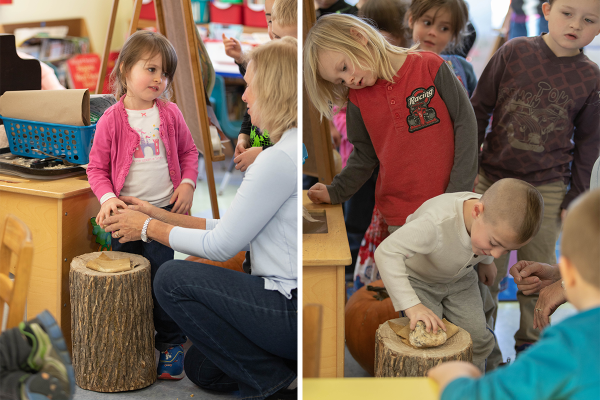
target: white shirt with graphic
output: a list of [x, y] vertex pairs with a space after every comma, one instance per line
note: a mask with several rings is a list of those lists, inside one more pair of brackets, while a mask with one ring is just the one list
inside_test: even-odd
[[170, 177], [165, 148], [159, 132], [160, 120], [158, 108], [155, 103], [151, 109], [141, 110], [127, 110], [129, 124], [140, 136], [140, 142], [134, 151], [132, 163], [121, 192], [121, 196], [132, 196], [147, 201], [151, 204], [160, 207], [167, 206], [174, 191], [173, 184]]
[[[144, 110], [134, 110], [126, 109], [129, 124], [132, 129], [140, 135], [140, 143], [135, 149], [131, 166], [119, 196], [131, 196], [144, 200], [157, 207], [164, 207], [168, 205], [174, 192], [174, 187], [170, 177], [165, 148], [159, 132], [160, 124], [160, 117], [158, 108], [155, 103], [152, 108]], [[100, 200], [101, 204], [117, 195], [112, 192], [108, 192]], [[195, 182], [187, 178], [182, 180], [181, 184], [188, 183], [195, 187]]]

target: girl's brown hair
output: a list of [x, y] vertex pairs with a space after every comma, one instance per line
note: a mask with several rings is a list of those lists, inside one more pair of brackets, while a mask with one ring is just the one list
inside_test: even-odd
[[452, 39], [450, 43], [454, 49], [459, 48], [462, 46], [463, 39], [466, 34], [466, 27], [469, 17], [468, 8], [464, 0], [413, 0], [409, 8], [408, 14], [413, 26], [426, 12], [433, 8], [446, 9], [450, 14], [452, 29]]
[[381, 31], [387, 32], [396, 38], [402, 41], [401, 47], [408, 47], [409, 44], [407, 39], [408, 35], [408, 31], [405, 22], [405, 17], [408, 7], [408, 2], [401, 0], [369, 0], [361, 8], [358, 15], [368, 20], [372, 20], [375, 24], [374, 26]]
[[125, 43], [120, 53], [110, 76], [110, 80], [112, 87], [113, 93], [118, 100], [127, 93], [127, 89], [126, 78], [128, 73], [137, 62], [142, 59], [150, 59], [157, 54], [161, 54], [163, 63], [162, 68], [168, 80], [165, 90], [160, 97], [165, 100], [170, 100], [171, 96], [171, 87], [173, 78], [177, 65], [177, 56], [174, 48], [167, 38], [159, 33], [144, 30], [140, 30], [131, 35]]

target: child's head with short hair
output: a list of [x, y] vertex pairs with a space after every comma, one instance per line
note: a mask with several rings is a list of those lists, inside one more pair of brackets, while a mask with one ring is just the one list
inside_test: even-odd
[[548, 22], [548, 27], [549, 33], [543, 36], [544, 40], [557, 57], [567, 57], [579, 54], [579, 50], [591, 43], [595, 36], [600, 35], [600, 0], [551, 0], [542, 5], [542, 10], [545, 18]]
[[286, 36], [297, 38], [297, 0], [276, 0], [273, 5], [271, 13], [272, 23], [272, 31], [273, 39], [279, 39]]
[[374, 25], [387, 40], [393, 45], [399, 47], [408, 47], [407, 30], [404, 21], [408, 6], [401, 0], [368, 0], [359, 11], [359, 17], [365, 18], [367, 22], [370, 20], [374, 22]]
[[392, 83], [396, 72], [393, 67], [390, 58], [390, 54], [406, 54], [409, 50], [393, 46], [381, 35], [378, 30], [361, 19], [352, 15], [342, 14], [329, 14], [320, 18], [311, 29], [306, 38], [304, 46], [304, 82], [309, 97], [321, 115], [331, 120], [332, 116], [331, 104], [342, 105], [347, 101], [349, 88], [358, 89], [374, 85], [377, 79], [384, 79]]
[[[256, 47], [248, 55], [248, 66], [244, 79], [249, 83], [243, 98], [249, 105], [248, 111], [253, 120], [260, 129], [268, 131], [272, 142], [276, 143], [286, 130], [297, 127], [297, 39], [288, 36], [278, 40], [274, 40]], [[252, 92], [252, 101], [248, 100], [248, 90]]]
[[[595, 292], [596, 296], [600, 295], [600, 189], [596, 189], [583, 195], [572, 203], [564, 222], [562, 231], [560, 264], [561, 275], [565, 282], [567, 299], [575, 305], [578, 309], [582, 308], [580, 295], [589, 295], [583, 287], [587, 286]], [[580, 282], [574, 282], [574, 269]]]
[[537, 189], [525, 181], [507, 178], [497, 181], [489, 188], [475, 205], [472, 212], [471, 241], [474, 254], [491, 255], [496, 258], [508, 251], [518, 249], [530, 241], [540, 229], [543, 216], [544, 205], [543, 198]]
[[460, 48], [466, 32], [465, 30], [469, 17], [468, 9], [464, 0], [413, 0], [408, 11], [408, 18], [409, 26], [412, 31], [412, 38], [415, 43], [420, 43], [419, 49], [434, 52], [439, 55], [447, 48]]
[[174, 74], [177, 67], [177, 56], [174, 48], [167, 38], [159, 33], [144, 30], [140, 30], [131, 35], [126, 41], [121, 50], [110, 77], [110, 81], [113, 88], [113, 93], [117, 99], [128, 93], [127, 81], [129, 73], [138, 62], [142, 60], [147, 61], [160, 54], [162, 61], [162, 70], [167, 82], [164, 90], [159, 97], [169, 101], [171, 94], [171, 87]]

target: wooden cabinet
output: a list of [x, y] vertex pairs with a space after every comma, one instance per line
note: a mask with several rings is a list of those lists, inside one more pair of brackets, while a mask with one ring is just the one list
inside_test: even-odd
[[98, 250], [98, 246], [93, 238], [90, 218], [96, 216], [100, 208], [99, 202], [92, 192], [85, 175], [57, 180], [47, 181], [27, 179], [10, 176], [0, 175], [0, 221], [8, 214], [14, 214], [28, 226], [32, 233], [34, 252], [32, 272], [27, 300], [27, 319], [31, 319], [45, 309], [51, 312], [60, 325], [69, 349], [71, 348], [71, 313], [69, 293], [69, 269], [73, 257]]

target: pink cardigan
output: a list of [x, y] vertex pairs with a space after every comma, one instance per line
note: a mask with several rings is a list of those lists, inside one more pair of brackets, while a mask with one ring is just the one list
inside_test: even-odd
[[[87, 170], [88, 179], [92, 190], [99, 200], [104, 194], [112, 192], [118, 197], [123, 187], [131, 165], [135, 148], [139, 145], [140, 137], [129, 125], [127, 113], [123, 101], [123, 96], [119, 102], [107, 109], [98, 122], [89, 159], [89, 164]], [[168, 167], [175, 190], [184, 178], [188, 178], [196, 182], [198, 173], [198, 153], [191, 134], [179, 109], [174, 103], [157, 100], [157, 104], [160, 117], [160, 135], [165, 147]]]

